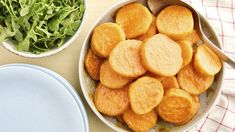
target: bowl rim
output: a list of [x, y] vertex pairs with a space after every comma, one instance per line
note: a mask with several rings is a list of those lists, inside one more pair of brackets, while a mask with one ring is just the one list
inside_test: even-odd
[[[82, 47], [80, 52], [78, 69], [79, 79], [80, 86], [82, 90], [83, 96], [84, 94], [85, 99], [89, 106], [98, 118], [105, 124], [110, 128], [116, 131], [125, 132], [127, 132], [127, 130], [124, 130], [108, 122], [105, 118], [95, 107], [92, 103], [92, 102], [88, 94], [87, 92], [86, 94], [86, 88], [84, 84], [83, 69], [85, 69], [84, 66], [84, 61], [85, 55], [87, 51], [86, 50], [87, 45], [89, 44], [90, 38], [95, 27], [112, 11], [115, 12], [115, 10], [113, 11], [113, 9], [120, 8], [125, 5], [133, 2], [140, 1], [138, 0], [127, 0], [125, 1], [120, 1], [115, 4], [112, 6], [99, 17], [90, 28], [87, 33], [83, 42]], [[186, 131], [190, 129], [196, 125], [205, 118], [212, 109], [213, 106], [215, 106], [215, 104], [219, 98], [222, 90], [223, 85], [224, 73], [225, 68], [224, 65], [226, 63], [222, 62], [222, 68], [220, 72], [221, 76], [220, 78], [217, 88], [219, 88], [219, 89], [216, 96], [212, 100], [206, 111], [199, 116], [199, 118], [195, 119], [191, 126], [188, 127], [183, 130]], [[218, 41], [218, 46], [221, 50], [222, 48], [222, 46], [221, 41], [218, 36], [217, 32], [215, 32], [215, 30], [204, 16], [199, 12], [199, 14], [202, 20], [207, 26], [215, 38], [216, 41]], [[195, 8], [190, 5], [194, 10]]]
[[35, 58], [39, 58], [48, 57], [57, 53], [63, 50], [73, 43], [78, 37], [82, 30], [84, 26], [85, 21], [87, 17], [87, 3], [86, 1], [88, 0], [83, 0], [84, 5], [85, 9], [84, 14], [83, 12], [83, 16], [82, 18], [80, 27], [78, 28], [74, 35], [73, 35], [60, 47], [59, 47], [52, 49], [48, 50], [50, 51], [43, 52], [39, 54], [34, 54], [30, 52], [22, 51], [17, 51], [14, 46], [14, 48], [10, 45], [14, 45], [13, 44], [9, 44], [8, 40], [6, 40], [1, 43], [0, 44], [1, 45], [6, 49], [11, 52], [18, 56], [21, 56], [26, 58], [30, 58], [34, 59]]

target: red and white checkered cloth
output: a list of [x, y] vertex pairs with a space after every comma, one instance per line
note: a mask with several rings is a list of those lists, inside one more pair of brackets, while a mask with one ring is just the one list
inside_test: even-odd
[[[219, 36], [222, 43], [224, 52], [230, 56], [235, 60], [235, 0], [182, 0], [192, 5], [196, 9], [203, 15], [204, 15], [214, 28]], [[198, 124], [190, 131], [215, 132], [213, 131], [224, 132], [235, 132], [235, 70], [226, 64], [224, 84], [223, 85], [223, 90], [219, 100], [208, 115]]]

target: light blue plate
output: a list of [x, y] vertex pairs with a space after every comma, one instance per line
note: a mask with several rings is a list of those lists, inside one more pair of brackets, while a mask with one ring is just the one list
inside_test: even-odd
[[81, 100], [71, 85], [64, 79], [59, 75], [47, 69], [40, 67], [32, 65], [24, 64], [12, 64], [8, 65], [0, 66], [0, 132], [87, 132], [89, 131], [87, 115]]

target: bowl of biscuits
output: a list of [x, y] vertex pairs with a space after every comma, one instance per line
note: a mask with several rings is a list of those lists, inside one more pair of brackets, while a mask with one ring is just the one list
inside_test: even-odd
[[[146, 5], [146, 1], [141, 0], [137, 1], [130, 0], [123, 2], [119, 2], [111, 8], [96, 22], [88, 33], [83, 44], [80, 55], [79, 66], [79, 79], [82, 90], [86, 100], [93, 111], [106, 125], [116, 131], [185, 131], [196, 125], [202, 118], [206, 116], [215, 103], [221, 91], [223, 75], [223, 64], [217, 55], [203, 43], [194, 27], [194, 19], [190, 10], [184, 6], [171, 4], [164, 8], [157, 14], [152, 14]], [[209, 39], [217, 46], [221, 49], [221, 44], [213, 29], [203, 16], [201, 15], [202, 27]]]

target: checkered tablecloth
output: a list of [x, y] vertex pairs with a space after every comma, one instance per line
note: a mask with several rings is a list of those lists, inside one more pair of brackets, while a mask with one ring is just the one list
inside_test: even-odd
[[[219, 36], [223, 47], [223, 51], [234, 59], [235, 59], [235, 0], [182, 0], [190, 4], [197, 9], [200, 13], [204, 15], [214, 28]], [[225, 66], [225, 77], [223, 85], [223, 90], [221, 94], [220, 98], [209, 114], [198, 124], [190, 131], [215, 132], [213, 131], [224, 132], [235, 132], [235, 70], [230, 67], [227, 63]]]

